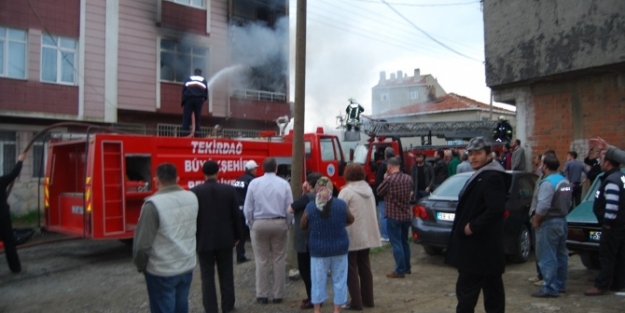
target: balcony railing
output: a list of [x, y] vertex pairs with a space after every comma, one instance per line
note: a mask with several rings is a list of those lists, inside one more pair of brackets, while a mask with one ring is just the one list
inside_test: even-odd
[[[194, 134], [198, 137], [216, 136], [230, 138], [254, 138], [259, 137], [260, 131], [256, 130], [238, 129], [220, 129], [215, 132], [213, 127], [201, 127], [199, 134]], [[181, 125], [171, 124], [157, 124], [157, 135], [160, 136], [176, 137], [180, 135]]]
[[232, 97], [243, 99], [261, 101], [282, 102], [286, 102], [286, 94], [282, 93], [255, 90], [235, 89]]

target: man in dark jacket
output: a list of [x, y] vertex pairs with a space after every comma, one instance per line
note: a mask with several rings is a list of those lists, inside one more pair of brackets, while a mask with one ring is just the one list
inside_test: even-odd
[[378, 203], [378, 208], [380, 228], [381, 238], [382, 241], [388, 242], [389, 240], [387, 229], [387, 224], [384, 211], [385, 211], [385, 203], [384, 199], [375, 192], [383, 181], [385, 175], [387, 171], [387, 160], [390, 158], [395, 156], [395, 150], [389, 146], [384, 149], [384, 156], [385, 160], [379, 164], [376, 172], [376, 176], [374, 184], [374, 194], [376, 195], [376, 199]]
[[241, 212], [242, 230], [243, 230], [242, 238], [236, 246], [237, 260], [238, 264], [244, 263], [251, 260], [245, 256], [245, 244], [249, 237], [249, 229], [247, 226], [243, 212], [242, 212], [245, 201], [246, 196], [249, 183], [256, 177], [258, 165], [254, 160], [249, 160], [251, 161], [246, 162], [245, 167], [246, 170], [244, 174], [236, 180], [235, 185], [237, 192], [238, 198], [239, 208]]
[[434, 172], [434, 184], [433, 189], [435, 190], [441, 183], [447, 179], [448, 175], [448, 167], [444, 160], [445, 153], [443, 149], [439, 149], [436, 151], [435, 158], [436, 160], [433, 168]]
[[499, 117], [499, 121], [495, 128], [493, 129], [493, 133], [492, 137], [494, 141], [501, 142], [510, 142], [512, 135], [513, 130], [511, 125], [508, 122], [505, 117], [503, 115]]
[[411, 171], [411, 177], [413, 181], [413, 200], [418, 201], [422, 198], [428, 195], [432, 189], [434, 181], [433, 179], [434, 175], [433, 169], [431, 165], [425, 161], [425, 154], [421, 152], [416, 154], [415, 161], [416, 163], [412, 166]]
[[14, 273], [18, 273], [21, 272], [21, 264], [17, 253], [16, 246], [10, 215], [10, 208], [7, 199], [8, 198], [7, 191], [8, 186], [18, 177], [21, 171], [23, 162], [27, 155], [24, 153], [18, 156], [18, 161], [10, 173], [0, 177], [0, 240], [2, 240], [4, 244], [5, 253], [10, 270]]
[[601, 167], [605, 174], [601, 178], [601, 184], [597, 192], [593, 206], [593, 211], [598, 221], [602, 226], [599, 250], [600, 271], [595, 279], [594, 286], [583, 293], [588, 296], [596, 296], [605, 294], [608, 289], [619, 291], [625, 287], [625, 271], [623, 267], [625, 259], [625, 176], [620, 169], [620, 164], [614, 155], [606, 156], [606, 150], [601, 151]]
[[352, 98], [349, 99], [350, 102], [346, 109], [347, 117], [346, 125], [347, 127], [347, 131], [351, 131], [353, 127], [356, 131], [360, 131], [360, 113], [364, 112], [364, 108]]
[[203, 172], [206, 179], [205, 183], [198, 185], [191, 190], [198, 197], [199, 209], [197, 223], [197, 253], [199, 258], [202, 282], [203, 305], [206, 312], [218, 312], [214, 274], [215, 265], [217, 265], [222, 303], [221, 304], [221, 312], [229, 312], [234, 311], [235, 297], [232, 249], [241, 238], [242, 230], [240, 212], [235, 188], [229, 185], [218, 183], [217, 178], [220, 166], [214, 161], [210, 160], [203, 163]]
[[451, 233], [445, 262], [458, 269], [459, 274], [456, 286], [456, 293], [458, 301], [456, 313], [473, 312], [478, 300], [480, 291], [484, 290], [484, 306], [487, 313], [503, 313], [505, 309], [505, 296], [502, 276], [505, 266], [505, 260], [503, 239], [504, 235], [504, 213], [507, 193], [511, 180], [500, 165], [493, 161], [491, 153], [492, 144], [489, 139], [482, 137], [476, 137], [471, 140], [466, 148], [469, 153], [469, 160], [475, 172], [461, 190]]
[[181, 105], [183, 108], [183, 120], [181, 132], [181, 136], [186, 136], [190, 134], [191, 118], [194, 113], [195, 125], [195, 130], [194, 135], [199, 137], [201, 115], [203, 103], [208, 99], [208, 85], [200, 69], [195, 69], [193, 74], [184, 83], [182, 94], [182, 100]]

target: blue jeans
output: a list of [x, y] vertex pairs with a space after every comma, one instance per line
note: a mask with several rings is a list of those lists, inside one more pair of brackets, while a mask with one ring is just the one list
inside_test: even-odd
[[331, 274], [333, 293], [333, 301], [334, 305], [344, 305], [347, 301], [347, 286], [348, 264], [348, 254], [329, 257], [311, 257], [311, 270], [312, 292], [312, 297], [311, 302], [314, 304], [321, 304], [328, 298], [327, 287], [327, 282], [328, 270]]
[[192, 277], [192, 270], [190, 272], [174, 276], [166, 277], [153, 275], [149, 273], [145, 272], [145, 276], [149, 299], [150, 307], [150, 311], [153, 313], [167, 313], [171, 312], [182, 313], [187, 313], [189, 309], [188, 298]]
[[379, 212], [380, 231], [382, 239], [383, 238], [388, 239], [389, 237], [387, 229], [387, 224], [385, 214], [385, 201], [380, 201], [378, 202]]
[[557, 295], [559, 290], [566, 290], [568, 263], [568, 251], [566, 247], [567, 227], [567, 223], [565, 218], [553, 218], [548, 220], [543, 221], [536, 232], [536, 251], [538, 259], [538, 264], [544, 280], [541, 291], [548, 294]]
[[389, 218], [386, 219], [390, 244], [391, 244], [396, 265], [395, 272], [399, 274], [405, 274], [406, 272], [411, 270], [410, 260], [411, 256], [410, 247], [408, 241], [408, 233], [411, 225], [411, 221], [400, 221]]

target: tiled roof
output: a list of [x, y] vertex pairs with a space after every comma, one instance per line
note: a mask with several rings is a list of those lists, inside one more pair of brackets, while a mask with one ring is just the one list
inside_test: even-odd
[[[404, 107], [393, 109], [380, 113], [376, 115], [377, 118], [384, 117], [402, 116], [409, 115], [419, 115], [429, 113], [434, 113], [444, 111], [475, 110], [490, 110], [490, 105], [453, 93], [451, 93], [431, 101], [412, 104]], [[515, 112], [510, 110], [498, 107], [494, 107], [492, 111], [501, 114], [515, 114]]]
[[422, 85], [426, 84], [426, 78], [432, 76], [429, 74], [423, 74], [425, 75], [421, 75], [421, 79], [417, 82], [414, 81], [414, 76], [406, 77], [405, 76], [401, 82], [400, 83], [400, 79], [393, 79], [395, 80], [386, 79], [384, 85], [379, 83], [375, 86], [372, 88], [383, 88], [394, 87], [405, 86]]

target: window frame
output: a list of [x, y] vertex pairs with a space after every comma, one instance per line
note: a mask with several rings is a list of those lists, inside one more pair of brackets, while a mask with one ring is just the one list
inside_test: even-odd
[[413, 90], [409, 91], [409, 96], [410, 100], [418, 100], [419, 98], [419, 94], [418, 90]]
[[[33, 179], [37, 179], [45, 177], [45, 170], [48, 153], [49, 141], [39, 140], [33, 142], [31, 155], [32, 165], [32, 171], [31, 176]], [[37, 162], [36, 156], [40, 154], [35, 152], [35, 147], [42, 147], [43, 151], [43, 162]], [[35, 169], [41, 164], [41, 176], [38, 176], [39, 172]], [[38, 133], [34, 132], [33, 137]]]
[[[334, 146], [334, 141], [332, 137], [321, 137], [319, 140], [320, 152], [321, 156], [321, 161], [333, 161], [337, 160], [337, 156], [335, 147]], [[332, 154], [332, 158], [327, 159], [324, 153], [325, 152], [329, 153], [331, 149]], [[328, 158], [331, 155], [327, 154]], [[328, 146], [324, 146], [325, 143]]]
[[380, 101], [389, 101], [389, 93], [387, 92], [384, 92], [380, 93]]
[[[77, 65], [79, 49], [78, 51], [79, 44], [78, 39], [57, 35], [42, 34], [41, 38], [40, 61], [40, 81], [44, 83], [61, 84], [59, 85], [76, 86], [78, 83], [78, 74]], [[56, 53], [56, 80], [54, 81], [44, 80], [43, 48], [55, 49]], [[74, 73], [73, 78], [73, 82], [66, 82], [61, 80], [62, 76], [63, 52], [72, 53], [74, 54], [74, 58], [72, 68]], [[61, 38], [74, 41], [75, 45], [75, 49], [67, 48], [61, 46]], [[53, 41], [56, 43], [56, 46], [49, 45], [44, 43], [46, 36], [52, 37]]]
[[[5, 140], [0, 135], [0, 175], [6, 175], [13, 167], [17, 161], [17, 154], [18, 150], [17, 143], [18, 140], [16, 131], [0, 130], [0, 133], [4, 133], [11, 134], [15, 137], [13, 141]], [[5, 145], [13, 145], [15, 153], [14, 153], [12, 162], [5, 162], [4, 157], [4, 153]], [[4, 171], [5, 167], [5, 163], [9, 164], [11, 165], [7, 165], [7, 172]]]
[[201, 5], [201, 6], [194, 5], [193, 2], [195, 0], [188, 0], [188, 2], [187, 4], [186, 2], [187, 0], [165, 0], [176, 4], [199, 9], [206, 9], [206, 6], [207, 0], [198, 0], [202, 2]]
[[[0, 72], [0, 77], [3, 78], [17, 79], [26, 80], [28, 77], [28, 30], [24, 30], [22, 29], [5, 26], [0, 26], [5, 29], [4, 38], [0, 38], [0, 41], [4, 42], [3, 52], [4, 59], [0, 61], [2, 64], [2, 68], [3, 72]], [[24, 76], [22, 77], [9, 76], [8, 70], [9, 66], [9, 58], [10, 60], [9, 51], [9, 42], [20, 43], [24, 44], [24, 65], [23, 63]], [[15, 30], [24, 32], [25, 38], [23, 42], [18, 41], [14, 39], [9, 38], [9, 30]]]
[[[209, 72], [209, 66], [210, 46], [201, 43], [190, 41], [177, 41], [169, 39], [169, 37], [161, 37], [158, 43], [158, 63], [158, 81], [168, 83], [183, 84], [186, 79], [191, 75], [193, 75], [194, 66], [193, 57], [204, 57], [204, 64], [203, 75]], [[176, 70], [174, 62], [173, 75], [173, 80], [163, 79], [163, 68], [161, 65], [163, 62], [163, 52], [171, 53], [174, 55], [174, 59], [179, 55], [186, 55], [190, 57], [190, 62], [189, 73], [184, 77], [182, 81], [176, 81]], [[190, 53], [178, 52], [178, 46], [181, 44], [187, 45], [190, 49]], [[162, 49], [163, 42], [171, 42], [174, 46], [174, 50]], [[194, 48], [204, 49], [206, 51], [205, 55], [194, 54]]]

